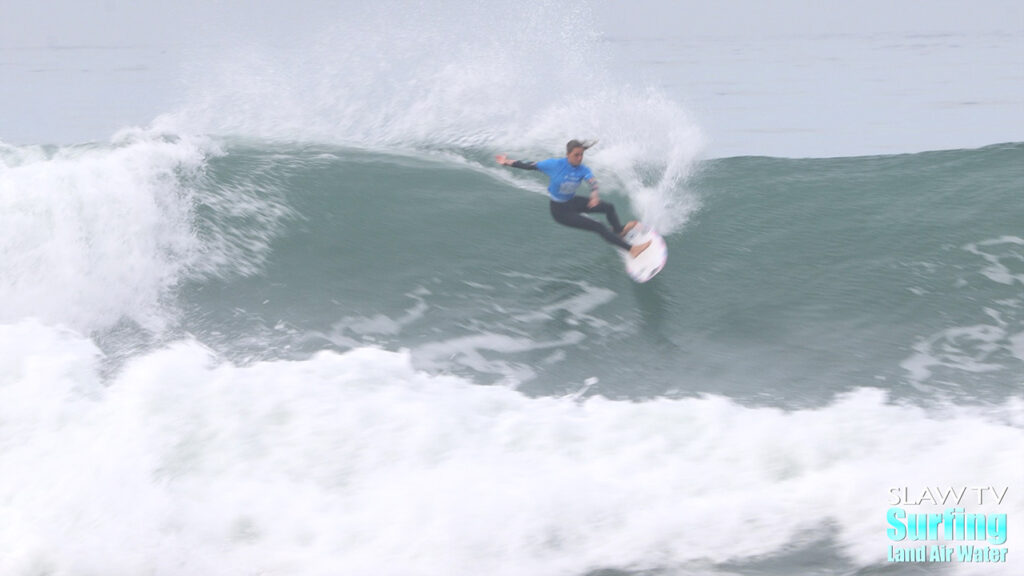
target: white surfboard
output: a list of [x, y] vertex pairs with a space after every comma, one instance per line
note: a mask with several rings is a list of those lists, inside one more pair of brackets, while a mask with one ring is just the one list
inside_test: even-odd
[[627, 272], [633, 280], [639, 283], [643, 283], [648, 281], [659, 273], [665, 266], [667, 259], [667, 247], [663, 238], [656, 232], [642, 223], [638, 223], [624, 236], [624, 240], [631, 245], [639, 244], [651, 240], [651, 245], [635, 258], [630, 257], [628, 252], [622, 251], [621, 253]]

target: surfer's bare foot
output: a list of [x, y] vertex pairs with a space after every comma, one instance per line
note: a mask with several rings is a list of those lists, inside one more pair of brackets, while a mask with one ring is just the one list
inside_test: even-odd
[[620, 236], [624, 236], [639, 223], [634, 220], [629, 222], [625, 225], [620, 233]]
[[629, 252], [631, 257], [635, 258], [643, 252], [651, 245], [652, 241], [648, 239], [648, 241], [642, 244], [636, 245], [631, 247]]

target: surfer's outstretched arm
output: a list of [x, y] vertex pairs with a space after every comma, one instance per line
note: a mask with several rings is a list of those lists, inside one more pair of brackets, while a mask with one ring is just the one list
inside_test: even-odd
[[509, 159], [506, 155], [497, 155], [496, 159], [498, 163], [503, 165], [526, 170], [539, 170], [535, 162], [527, 162]]

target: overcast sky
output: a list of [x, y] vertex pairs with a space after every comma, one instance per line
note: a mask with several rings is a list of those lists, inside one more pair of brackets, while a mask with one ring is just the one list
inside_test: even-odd
[[611, 34], [622, 31], [632, 34], [648, 33], [659, 37], [713, 35], [750, 36], [834, 33], [906, 32], [945, 33], [963, 32], [1024, 31], [1024, 2], [1017, 0], [859, 0], [851, 2], [824, 2], [813, 0], [720, 0], [714, 2], [667, 2], [663, 0], [633, 0], [628, 2], [595, 3], [595, 12]]
[[[855, 2], [822, 2], [815, 0], [722, 0], [716, 1], [626, 0], [591, 3], [595, 19], [606, 35], [647, 35], [659, 37], [689, 37], [705, 35], [756, 36], [785, 34], [913, 31], [939, 33], [992, 31], [1019, 32], [1024, 30], [1024, 2], [1011, 0], [859, 0]], [[348, 0], [294, 1], [272, 0], [183, 0], [155, 3], [132, 0], [2, 0], [0, 27], [0, 47], [15, 47], [155, 44], [169, 46], [198, 41], [216, 41], [216, 35], [230, 31], [251, 33], [263, 37], [285, 37], [314, 23], [343, 18], [366, 7], [367, 2]], [[500, 17], [502, 3], [495, 2], [496, 17]], [[452, 7], [452, 17], [456, 17], [459, 9]], [[394, 2], [397, 11], [404, 2]]]
[[[1024, 0], [858, 0], [854, 2], [821, 2], [817, 0], [720, 0], [716, 2], [665, 0], [595, 0], [587, 4], [564, 4], [567, 10], [588, 7], [595, 31], [612, 41], [646, 39], [662, 42], [615, 42], [618, 79], [628, 83], [634, 77], [666, 91], [692, 111], [713, 142], [713, 153], [824, 154], [908, 151], [938, 147], [968, 147], [1024, 139]], [[142, 124], [180, 105], [182, 66], [195, 68], [229, 48], [257, 46], [272, 53], [280, 47], [302, 47], [303, 40], [338, 23], [358, 24], [368, 17], [377, 27], [404, 13], [407, 20], [426, 15], [457, 27], [471, 5], [473, 12], [468, 24], [485, 22], [493, 8], [494, 18], [513, 18], [534, 6], [557, 11], [564, 3], [553, 0], [517, 3], [466, 4], [471, 1], [385, 0], [182, 0], [156, 3], [133, 0], [0, 0], [0, 108], [0, 139], [9, 142], [48, 142], [103, 138], [122, 126]], [[856, 41], [814, 38], [831, 35], [857, 35]], [[912, 44], [937, 44], [917, 51]], [[344, 37], [332, 46], [344, 51]], [[919, 35], [929, 41], [906, 41]]]

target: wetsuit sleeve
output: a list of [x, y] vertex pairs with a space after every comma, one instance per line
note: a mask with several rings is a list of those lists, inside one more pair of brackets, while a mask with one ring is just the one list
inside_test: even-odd
[[537, 166], [536, 162], [526, 162], [517, 160], [507, 165], [514, 168], [528, 170], [540, 170]]

